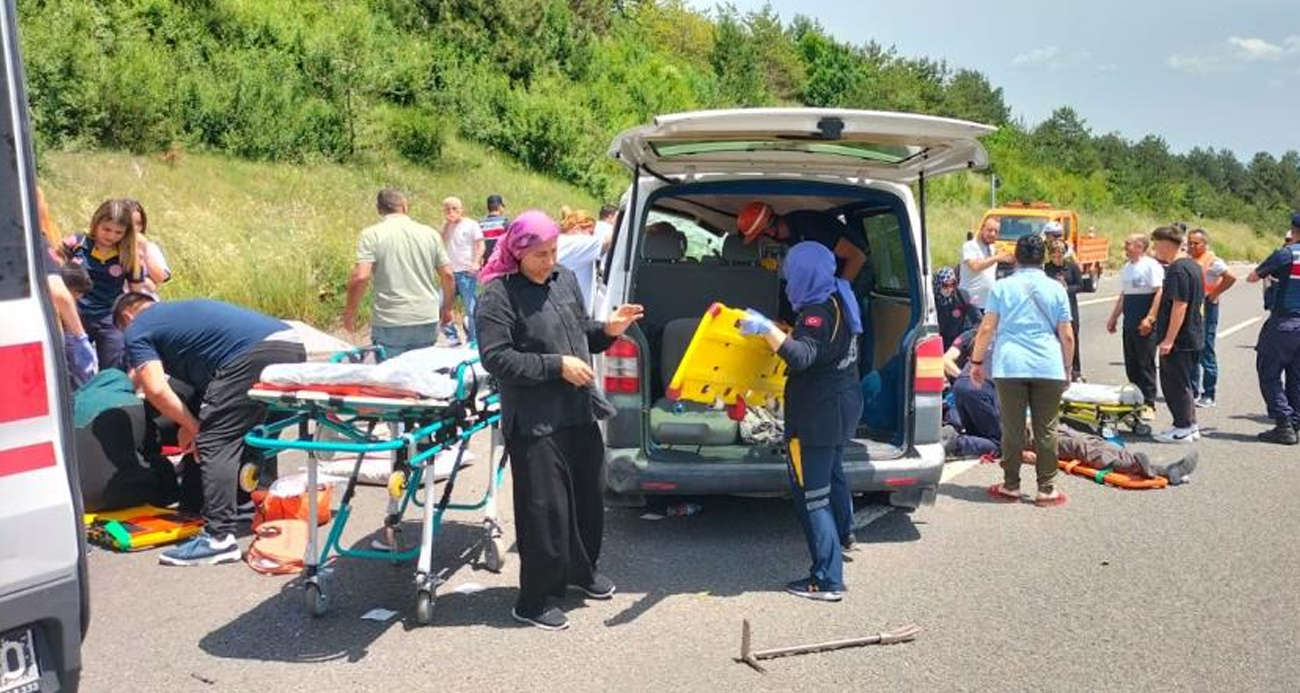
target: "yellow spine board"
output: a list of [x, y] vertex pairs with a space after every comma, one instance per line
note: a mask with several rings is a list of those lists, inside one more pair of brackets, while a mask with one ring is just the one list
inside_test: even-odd
[[781, 407], [787, 374], [786, 364], [761, 337], [741, 335], [737, 325], [746, 312], [716, 302], [704, 315], [667, 390], [668, 399], [687, 400], [717, 407], [735, 406], [739, 399], [748, 405]]
[[[134, 551], [177, 542], [198, 535], [204, 523], [201, 517], [154, 506], [146, 505], [122, 510], [83, 514], [83, 521], [87, 528], [89, 538], [97, 545], [116, 550]], [[121, 547], [105, 529], [108, 522], [117, 522], [129, 537], [129, 544]]]

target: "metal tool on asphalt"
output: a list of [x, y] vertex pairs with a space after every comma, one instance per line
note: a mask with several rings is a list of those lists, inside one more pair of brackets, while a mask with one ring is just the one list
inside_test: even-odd
[[742, 638], [740, 655], [735, 661], [746, 664], [760, 673], [766, 673], [766, 669], [760, 664], [760, 660], [772, 659], [782, 657], [825, 652], [849, 648], [878, 644], [883, 645], [895, 644], [912, 641], [919, 634], [920, 628], [915, 625], [902, 626], [868, 636], [810, 644], [760, 650], [753, 650], [751, 628], [750, 622], [746, 618], [742, 623]]

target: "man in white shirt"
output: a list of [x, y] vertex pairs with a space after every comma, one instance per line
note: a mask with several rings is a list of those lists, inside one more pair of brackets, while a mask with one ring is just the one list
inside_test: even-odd
[[616, 207], [605, 203], [600, 209], [594, 232], [594, 236], [601, 241], [607, 251], [612, 242], [614, 231], [614, 223], [616, 219], [618, 211]]
[[[464, 217], [461, 199], [449, 196], [443, 202], [444, 224], [442, 230], [442, 235], [455, 278], [456, 292], [460, 299], [464, 314], [464, 325], [467, 341], [473, 345], [477, 342], [473, 316], [477, 298], [477, 276], [482, 264], [485, 250], [485, 237], [477, 221]], [[460, 341], [454, 322], [443, 325], [444, 334], [452, 346], [460, 346]]]
[[1010, 264], [1014, 260], [1009, 253], [998, 253], [995, 246], [1000, 227], [1000, 218], [990, 217], [984, 221], [976, 236], [963, 245], [959, 277], [959, 288], [967, 297], [970, 304], [983, 309], [996, 281], [997, 267], [999, 263]]
[[1133, 234], [1126, 240], [1124, 246], [1128, 261], [1121, 271], [1121, 294], [1117, 299], [1107, 323], [1107, 331], [1114, 334], [1119, 326], [1119, 318], [1123, 316], [1122, 340], [1127, 379], [1142, 391], [1147, 408], [1143, 416], [1153, 415], [1157, 392], [1157, 370], [1156, 359], [1159, 342], [1154, 329], [1164, 281], [1164, 268], [1156, 259], [1148, 255], [1150, 241], [1145, 234]]
[[593, 297], [596, 293], [595, 289], [598, 265], [612, 241], [612, 234], [603, 239], [598, 235], [598, 231], [586, 232], [580, 227], [575, 227], [559, 235], [557, 246], [557, 262], [572, 271], [575, 275], [582, 293], [587, 314], [592, 315], [594, 310]]

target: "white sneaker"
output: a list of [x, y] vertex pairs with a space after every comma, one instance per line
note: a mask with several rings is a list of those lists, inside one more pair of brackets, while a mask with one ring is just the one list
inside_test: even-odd
[[1207, 397], [1200, 397], [1195, 403], [1198, 408], [1212, 408], [1216, 407], [1216, 403], [1215, 399]]
[[1192, 427], [1184, 428], [1173, 427], [1160, 432], [1153, 435], [1153, 439], [1158, 442], [1165, 443], [1188, 443], [1198, 441], [1200, 438], [1199, 428], [1193, 425]]

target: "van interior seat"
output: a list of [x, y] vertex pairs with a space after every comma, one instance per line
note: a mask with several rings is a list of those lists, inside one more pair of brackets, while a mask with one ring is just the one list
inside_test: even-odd
[[759, 245], [755, 243], [745, 243], [743, 237], [738, 234], [727, 234], [724, 240], [721, 251], [721, 256], [723, 264], [738, 265], [757, 265], [761, 259]]
[[[667, 445], [718, 446], [735, 444], [739, 436], [739, 424], [728, 416], [725, 411], [714, 409], [708, 405], [686, 401], [675, 402], [665, 397], [660, 397], [650, 411], [650, 429], [652, 440], [657, 443]], [[660, 369], [665, 386], [671, 381], [700, 323], [700, 318], [679, 318], [666, 323], [659, 355]]]
[[645, 236], [643, 247], [643, 257], [648, 262], [672, 263], [682, 260], [685, 255], [686, 247], [686, 235], [678, 231], [670, 233], [650, 233]]

